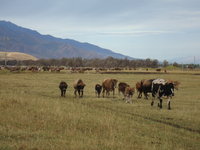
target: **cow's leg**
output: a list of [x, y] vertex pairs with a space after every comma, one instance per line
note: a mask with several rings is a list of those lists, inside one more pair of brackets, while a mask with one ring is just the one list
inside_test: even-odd
[[138, 93], [140, 94], [140, 97], [138, 98], [142, 98], [142, 92]]
[[127, 96], [125, 101], [126, 101], [127, 104], [129, 101]]
[[169, 96], [168, 100], [167, 104], [168, 102], [168, 110], [172, 109], [171, 108], [170, 104], [171, 102], [171, 98]]
[[152, 107], [154, 103], [154, 100], [152, 98], [151, 105]]
[[152, 99], [151, 106], [155, 105], [154, 104], [154, 99]]
[[147, 92], [144, 92], [145, 98], [147, 100], [148, 100], [148, 96]]
[[123, 94], [124, 96], [123, 100], [126, 100], [126, 96], [124, 92]]
[[63, 95], [62, 93], [63, 93], [61, 89], [61, 98]]
[[63, 92], [63, 96], [65, 97], [66, 91], [65, 89]]
[[130, 103], [130, 96], [128, 94], [126, 97], [126, 103]]
[[104, 97], [105, 91], [104, 87], [102, 93], [103, 99]]
[[106, 96], [109, 97], [110, 93], [109, 91], [106, 91]]
[[127, 104], [128, 102], [128, 96], [125, 95], [124, 99]]
[[113, 90], [113, 97], [114, 99], [115, 91], [115, 90]]
[[133, 101], [132, 96], [130, 96], [130, 102], [132, 105]]
[[158, 103], [158, 107], [162, 108], [162, 101], [164, 101], [160, 98], [159, 97], [160, 103]]
[[78, 89], [78, 93], [79, 97], [81, 97], [80, 94], [80, 89]]
[[130, 95], [126, 97], [126, 103], [131, 103], [132, 104], [133, 103], [131, 99], [131, 96]]
[[76, 98], [77, 96], [77, 89], [75, 89], [74, 94]]
[[142, 96], [142, 92], [139, 92], [138, 97], [136, 98], [140, 99]]
[[81, 91], [81, 97], [83, 97], [83, 88]]
[[[151, 106], [153, 106], [155, 98], [155, 94], [153, 92], [152, 95], [152, 99]], [[159, 103], [158, 106], [159, 108]]]

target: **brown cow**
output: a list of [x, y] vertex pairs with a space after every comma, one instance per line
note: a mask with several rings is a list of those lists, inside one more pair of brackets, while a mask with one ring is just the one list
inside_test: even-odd
[[136, 88], [138, 95], [137, 99], [138, 98], [141, 98], [142, 96], [142, 83], [141, 82], [137, 82], [136, 84]]
[[120, 95], [120, 91], [123, 95], [125, 95], [125, 91], [126, 87], [130, 87], [127, 83], [123, 82], [120, 82], [118, 85], [118, 92]]
[[114, 79], [105, 79], [102, 84], [103, 90], [102, 94], [103, 92], [103, 96], [104, 98], [104, 94], [106, 90], [106, 94], [108, 97], [110, 93], [108, 92], [113, 91], [113, 98], [114, 96], [115, 90], [118, 80]]
[[78, 95], [76, 94], [78, 90], [79, 97], [83, 97], [83, 90], [86, 85], [84, 83], [81, 79], [79, 79], [75, 81], [74, 86], [75, 91], [74, 92], [75, 97]]
[[143, 97], [142, 96], [142, 92], [143, 92], [146, 99], [148, 99], [148, 93], [152, 93], [152, 81], [155, 79], [142, 79], [144, 80], [140, 80], [142, 81], [137, 83], [139, 85], [136, 86], [137, 90], [138, 90], [137, 86], [140, 87], [139, 90], [140, 91], [138, 97], [139, 98]]
[[128, 87], [125, 88], [125, 96], [124, 94], [125, 97], [124, 98], [127, 104], [128, 103], [133, 103], [132, 98], [133, 95], [135, 91], [135, 89], [128, 86]]

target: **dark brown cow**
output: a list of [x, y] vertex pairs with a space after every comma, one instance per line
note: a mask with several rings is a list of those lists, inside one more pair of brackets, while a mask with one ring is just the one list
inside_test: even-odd
[[142, 96], [142, 92], [143, 92], [146, 99], [148, 99], [148, 93], [152, 93], [152, 81], [155, 79], [143, 79], [142, 81], [141, 79], [140, 85], [141, 83], [140, 87], [141, 85], [140, 94], [139, 96], [138, 94], [138, 98], [141, 98]]
[[102, 84], [103, 90], [102, 94], [103, 92], [103, 96], [104, 98], [104, 94], [106, 90], [106, 94], [108, 97], [110, 93], [108, 92], [113, 91], [113, 97], [114, 97], [116, 85], [117, 85], [118, 80], [114, 79], [105, 79]]
[[100, 94], [102, 90], [102, 86], [100, 84], [96, 84], [95, 87], [95, 91], [96, 97], [98, 94], [98, 99], [100, 96]]
[[128, 87], [125, 88], [125, 92], [124, 95], [125, 97], [124, 98], [127, 104], [128, 103], [133, 103], [132, 98], [133, 95], [135, 91], [135, 88], [132, 88], [128, 86]]
[[74, 86], [75, 91], [74, 92], [75, 97], [78, 95], [76, 94], [78, 90], [78, 93], [80, 98], [83, 97], [83, 90], [86, 85], [84, 83], [81, 79], [79, 79], [75, 81]]
[[123, 95], [125, 95], [125, 91], [126, 87], [130, 87], [127, 83], [123, 82], [120, 82], [118, 85], [118, 92], [120, 95], [120, 91]]
[[59, 86], [61, 93], [61, 97], [65, 97], [66, 90], [68, 86], [66, 82], [62, 81], [61, 81], [59, 85]]

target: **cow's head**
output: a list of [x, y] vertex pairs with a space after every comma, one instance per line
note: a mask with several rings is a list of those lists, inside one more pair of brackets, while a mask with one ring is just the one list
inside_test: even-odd
[[163, 86], [164, 88], [164, 94], [167, 96], [174, 96], [174, 84], [172, 83], [167, 83]]
[[174, 89], [178, 90], [180, 83], [179, 81], [168, 80], [167, 84], [168, 83], [172, 83], [174, 85]]
[[138, 91], [141, 90], [142, 86], [142, 83], [141, 82], [137, 82], [136, 84], [136, 88]]
[[128, 97], [132, 97], [135, 91], [135, 89], [136, 88], [126, 87], [125, 91], [125, 95]]

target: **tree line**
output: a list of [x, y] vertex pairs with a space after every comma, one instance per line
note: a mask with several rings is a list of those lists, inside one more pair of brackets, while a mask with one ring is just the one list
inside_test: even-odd
[[[156, 59], [149, 59], [151, 58], [143, 59], [136, 59], [130, 60], [126, 58], [124, 59], [119, 59], [111, 57], [110, 57], [103, 59], [96, 58], [92, 59], [86, 59], [79, 57], [75, 58], [71, 58], [53, 59], [40, 59], [36, 61], [30, 60], [18, 61], [14, 60], [10, 61], [12, 60], [7, 61], [6, 65], [19, 66], [57, 66], [76, 67], [87, 67], [106, 68], [117, 68], [115, 67], [123, 68], [127, 67], [131, 68], [135, 68], [142, 67], [151, 68], [166, 67], [170, 65], [172, 65], [176, 67], [181, 67], [182, 65], [175, 62], [172, 64], [171, 64], [166, 60], [165, 60], [162, 62], [160, 62]], [[5, 65], [5, 61], [0, 61], [0, 65]]]

